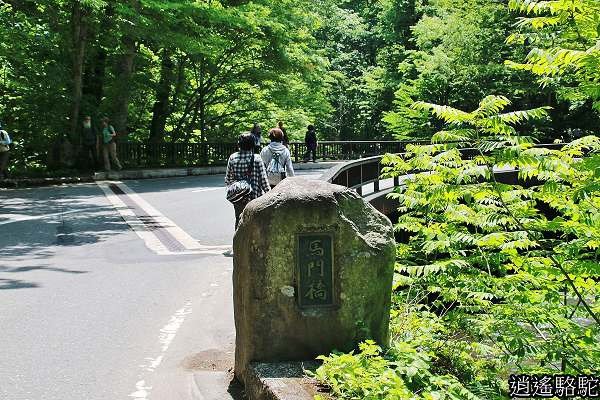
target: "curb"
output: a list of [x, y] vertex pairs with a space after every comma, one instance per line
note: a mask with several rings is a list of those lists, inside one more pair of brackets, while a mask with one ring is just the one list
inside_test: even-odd
[[83, 177], [67, 177], [45, 178], [33, 178], [11, 179], [0, 180], [0, 188], [14, 189], [19, 188], [41, 187], [46, 186], [61, 185], [66, 184], [89, 183], [94, 182], [93, 176], [85, 176]]
[[[96, 172], [93, 176], [93, 181], [104, 180], [151, 179], [175, 177], [214, 175], [226, 173], [226, 166], [214, 166], [212, 167], [171, 168], [155, 169], [125, 170], [120, 171], [100, 172]], [[328, 169], [345, 162], [343, 160], [338, 162], [302, 163], [294, 164], [294, 169], [299, 171], [304, 170]]]
[[[145, 169], [102, 172], [95, 172], [92, 176], [69, 177], [39, 178], [25, 178], [0, 180], [0, 188], [11, 189], [50, 186], [56, 185], [86, 183], [92, 183], [96, 181], [113, 180], [151, 179], [177, 177], [215, 175], [226, 173], [226, 166], [214, 166], [212, 167], [170, 168]], [[328, 169], [344, 163], [344, 161], [336, 161], [334, 162], [304, 163], [295, 164], [294, 169], [298, 171], [307, 170]]]

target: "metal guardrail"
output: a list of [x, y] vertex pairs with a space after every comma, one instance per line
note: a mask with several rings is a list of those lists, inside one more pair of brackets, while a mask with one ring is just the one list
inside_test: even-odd
[[[331, 183], [347, 187], [356, 190], [366, 201], [370, 202], [373, 206], [386, 215], [396, 211], [397, 207], [395, 201], [390, 201], [386, 197], [395, 187], [400, 185], [401, 177], [387, 178], [384, 181], [393, 180], [391, 187], [383, 188], [382, 184], [381, 173], [383, 166], [381, 165], [382, 155], [380, 155], [347, 162], [332, 168], [325, 173], [321, 179]], [[495, 173], [496, 178], [499, 182], [516, 184], [518, 180], [518, 170], [510, 171], [499, 171]], [[459, 149], [463, 158], [470, 159], [480, 154], [478, 149], [472, 148]], [[538, 144], [533, 147], [556, 149], [562, 148], [565, 144], [561, 143], [556, 144]], [[373, 190], [366, 194], [364, 189], [366, 186], [373, 184]], [[402, 151], [398, 152], [389, 152], [398, 154]], [[430, 144], [429, 140], [425, 143]]]
[[[120, 142], [117, 150], [120, 161], [128, 168], [159, 167], [193, 167], [219, 165], [225, 165], [230, 155], [237, 151], [237, 143], [206, 142], [202, 143], [162, 143], [156, 144], [132, 142]], [[337, 141], [320, 141], [317, 147], [317, 158], [321, 160], [353, 160], [388, 153], [399, 153], [405, 150], [407, 144], [425, 144], [429, 141], [351, 141], [347, 142]], [[289, 147], [294, 163], [302, 161], [307, 150], [306, 145], [302, 142], [290, 142]]]
[[[332, 168], [323, 175], [322, 179], [330, 183], [347, 187], [356, 190], [362, 197], [363, 191], [363, 187], [372, 183], [374, 186], [374, 191], [378, 193], [380, 189], [381, 171], [382, 167], [381, 162], [383, 156], [380, 155], [348, 162]], [[398, 183], [398, 178], [394, 183]]]

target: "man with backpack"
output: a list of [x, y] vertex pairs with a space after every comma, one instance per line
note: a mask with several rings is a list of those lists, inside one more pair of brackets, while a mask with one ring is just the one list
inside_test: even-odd
[[225, 182], [227, 189], [227, 198], [234, 206], [236, 220], [235, 227], [238, 228], [240, 216], [246, 206], [250, 201], [259, 197], [270, 190], [265, 170], [265, 166], [259, 156], [254, 154], [255, 142], [254, 136], [250, 133], [246, 133], [241, 135], [238, 140], [238, 145], [239, 151], [231, 155], [228, 161]]
[[111, 169], [110, 157], [118, 169], [121, 170], [122, 168], [121, 164], [117, 156], [117, 148], [115, 139], [117, 135], [115, 130], [113, 126], [109, 124], [109, 118], [106, 117], [102, 119], [102, 130], [103, 148], [103, 152], [104, 166], [106, 171], [110, 171]]
[[283, 145], [284, 133], [278, 128], [274, 128], [269, 131], [270, 144], [261, 151], [261, 157], [266, 167], [266, 173], [271, 189], [288, 176], [294, 176], [294, 171], [289, 150], [288, 148]]
[[2, 126], [0, 122], [0, 178], [8, 179], [8, 174], [7, 170], [9, 157], [10, 153], [10, 145], [12, 142], [8, 132], [2, 129]]

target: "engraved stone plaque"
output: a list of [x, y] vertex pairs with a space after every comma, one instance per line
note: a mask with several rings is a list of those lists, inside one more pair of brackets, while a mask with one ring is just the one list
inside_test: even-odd
[[301, 308], [334, 306], [334, 276], [333, 271], [334, 265], [333, 242], [333, 233], [309, 233], [309, 234], [297, 234], [297, 251], [296, 258], [297, 262], [298, 296], [298, 304]]

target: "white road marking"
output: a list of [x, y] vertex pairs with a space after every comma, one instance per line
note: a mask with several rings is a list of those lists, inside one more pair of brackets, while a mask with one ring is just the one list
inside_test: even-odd
[[[183, 308], [175, 312], [166, 325], [160, 330], [158, 340], [161, 345], [160, 353], [157, 357], [151, 358], [146, 358], [148, 363], [140, 366], [142, 369], [141, 378], [145, 378], [146, 372], [154, 372], [161, 364], [168, 349], [185, 320], [187, 316], [192, 312], [192, 305], [191, 301], [188, 301]], [[128, 396], [136, 400], [148, 400], [152, 387], [146, 384], [146, 379], [140, 379], [136, 384], [136, 390]]]
[[148, 248], [159, 255], [170, 255], [171, 253], [163, 244], [146, 226], [135, 214], [128, 206], [124, 204], [118, 196], [109, 188], [108, 184], [99, 182], [98, 185], [103, 191], [110, 202], [125, 221], [132, 229], [145, 243]]
[[[176, 224], [161, 213], [121, 181], [105, 181], [96, 183], [103, 191], [110, 202], [136, 234], [141, 238], [149, 249], [159, 255], [222, 255], [224, 250], [230, 249], [231, 245], [214, 246], [202, 245], [188, 234]], [[159, 239], [119, 197], [108, 187], [112, 184], [117, 186], [120, 189], [150, 217], [156, 225], [162, 227], [176, 240], [180, 243], [185, 250], [175, 252], [168, 249]]]
[[[200, 246], [204, 249], [218, 249], [216, 250], [223, 249], [231, 249], [232, 247], [232, 245], [202, 245]], [[198, 240], [197, 242], [199, 242]]]
[[191, 191], [191, 193], [197, 193], [213, 191], [218, 191], [226, 189], [223, 187], [219, 187], [217, 188], [206, 188], [194, 190]]
[[51, 218], [57, 216], [69, 214], [76, 213], [84, 211], [85, 210], [73, 210], [69, 211], [61, 212], [49, 214], [33, 215], [17, 214], [0, 214], [0, 218], [6, 218], [9, 220], [0, 222], [0, 225], [4, 225], [7, 224], [20, 222], [40, 219]]
[[128, 396], [135, 398], [133, 399], [146, 400], [148, 395], [152, 388], [151, 386], [146, 386], [145, 380], [141, 380], [136, 383], [136, 391], [133, 393]]
[[125, 193], [150, 216], [156, 221], [158, 225], [163, 227], [178, 241], [188, 250], [203, 250], [202, 246], [172, 221], [157, 210], [126, 185], [121, 182], [115, 182], [114, 184], [120, 188]]

